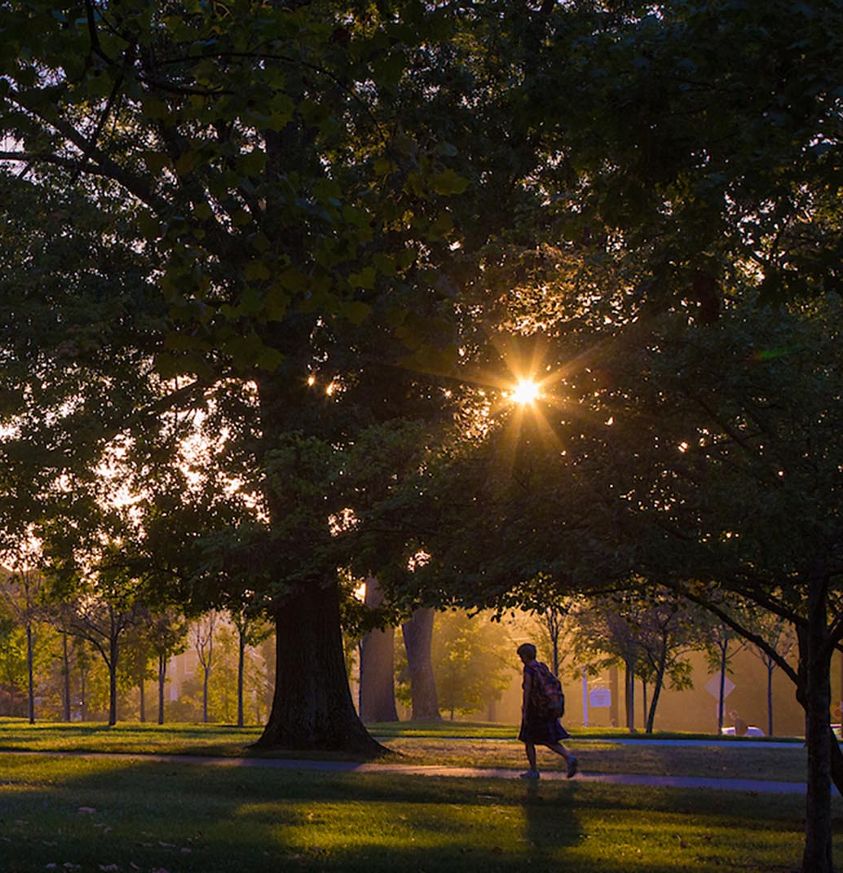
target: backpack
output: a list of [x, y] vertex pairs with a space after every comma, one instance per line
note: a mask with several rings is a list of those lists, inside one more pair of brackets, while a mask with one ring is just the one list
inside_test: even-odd
[[565, 706], [564, 693], [559, 680], [544, 663], [536, 662], [531, 672], [533, 678], [532, 691], [533, 703], [538, 715], [549, 718], [559, 718], [564, 714]]

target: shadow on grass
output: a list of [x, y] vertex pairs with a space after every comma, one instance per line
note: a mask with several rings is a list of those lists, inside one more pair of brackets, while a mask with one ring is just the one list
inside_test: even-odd
[[[571, 783], [530, 784], [502, 781], [284, 771], [246, 767], [201, 767], [149, 761], [5, 756], [0, 765], [0, 868], [5, 873], [31, 873], [48, 869], [90, 871], [166, 870], [170, 873], [276, 873], [282, 871], [422, 871], [454, 873], [564, 869], [586, 873], [662, 873], [724, 869], [722, 858], [709, 867], [689, 865], [687, 854], [653, 864], [612, 855], [612, 826], [628, 841], [636, 821], [667, 821], [677, 832], [686, 813], [695, 829], [705, 833], [739, 826], [743, 834], [800, 839], [799, 805], [786, 799], [742, 796], [725, 809], [724, 796], [713, 791], [696, 795], [666, 790], [641, 791]], [[767, 873], [792, 867], [765, 859], [752, 869]]]
[[470, 780], [388, 777], [375, 774], [326, 774], [240, 768], [210, 768], [146, 761], [123, 762], [105, 758], [4, 756], [0, 776], [0, 868], [5, 873], [31, 873], [35, 871], [166, 870], [170, 873], [276, 873], [280, 871], [391, 871], [399, 870], [460, 871], [519, 871], [580, 839], [573, 806], [559, 791], [525, 796], [525, 785], [502, 786]]

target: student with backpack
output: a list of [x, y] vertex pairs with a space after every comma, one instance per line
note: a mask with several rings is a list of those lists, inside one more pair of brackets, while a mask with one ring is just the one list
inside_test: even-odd
[[520, 776], [525, 779], [538, 779], [540, 775], [536, 763], [536, 745], [543, 745], [566, 759], [566, 778], [571, 778], [578, 772], [578, 760], [560, 741], [570, 736], [560, 723], [560, 719], [564, 712], [564, 695], [559, 681], [545, 664], [536, 660], [537, 648], [529, 642], [518, 646], [517, 653], [524, 665], [523, 677], [522, 718], [518, 739], [524, 742], [530, 768]]

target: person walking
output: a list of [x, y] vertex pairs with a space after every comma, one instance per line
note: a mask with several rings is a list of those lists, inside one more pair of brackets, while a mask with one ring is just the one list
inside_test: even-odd
[[571, 736], [561, 725], [560, 719], [564, 712], [564, 698], [559, 681], [544, 663], [537, 661], [537, 649], [532, 643], [523, 643], [516, 651], [524, 666], [521, 725], [518, 739], [524, 743], [529, 769], [520, 776], [525, 779], [540, 779], [536, 756], [536, 745], [542, 745], [559, 755], [566, 761], [566, 778], [572, 778], [578, 771], [578, 760], [560, 741]]

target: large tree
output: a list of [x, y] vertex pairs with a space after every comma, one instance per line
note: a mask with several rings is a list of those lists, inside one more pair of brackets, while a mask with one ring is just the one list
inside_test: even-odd
[[[229, 394], [240, 415], [227, 428], [237, 439], [229, 456], [245, 488], [255, 494], [266, 530], [261, 549], [268, 606], [277, 628], [277, 692], [263, 744], [375, 749], [354, 712], [346, 681], [340, 634], [337, 546], [329, 521], [350, 507], [341, 485], [343, 449], [364, 429], [394, 419], [434, 415], [446, 400], [431, 374], [449, 369], [457, 349], [452, 326], [455, 296], [470, 254], [523, 203], [536, 198], [522, 182], [535, 163], [523, 122], [501, 129], [500, 118], [518, 108], [517, 91], [501, 86], [517, 82], [526, 52], [500, 53], [511, 40], [535, 42], [530, 23], [547, 19], [548, 6], [526, 16], [504, 4], [339, 4], [322, 0], [204, 4], [192, 0], [160, 6], [135, 0], [118, 4], [13, 2], [2, 8], [0, 115], [6, 160], [39, 191], [48, 170], [64, 172], [68, 186], [82, 179], [91, 204], [108, 201], [123, 215], [122, 240], [145, 261], [166, 320], [164, 345], [147, 347], [139, 357], [159, 391], [158, 411], [222, 409]], [[115, 432], [131, 431], [131, 411]], [[472, 180], [471, 197], [456, 201]]]

